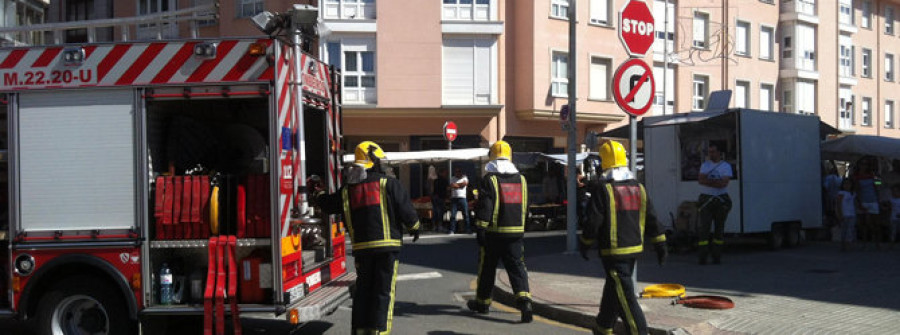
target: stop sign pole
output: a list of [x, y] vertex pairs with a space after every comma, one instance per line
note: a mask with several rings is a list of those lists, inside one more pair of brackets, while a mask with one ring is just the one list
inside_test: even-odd
[[[623, 44], [627, 53], [632, 58], [644, 57], [651, 48], [655, 38], [655, 21], [651, 12], [645, 1], [641, 0], [631, 0], [624, 5], [619, 13], [619, 24], [618, 35], [620, 40]], [[629, 169], [636, 175], [637, 137], [637, 114], [631, 112], [621, 104], [619, 105], [630, 115], [629, 120], [630, 131], [629, 144], [630, 157], [629, 162]], [[652, 70], [649, 74], [651, 82], [652, 80]]]
[[[458, 134], [458, 129], [454, 121], [447, 121], [443, 126], [443, 134], [444, 138], [448, 141], [448, 151], [452, 151], [452, 142], [457, 138]], [[448, 159], [448, 176], [452, 176], [453, 175], [452, 166], [452, 159]], [[449, 183], [449, 177], [448, 178]]]

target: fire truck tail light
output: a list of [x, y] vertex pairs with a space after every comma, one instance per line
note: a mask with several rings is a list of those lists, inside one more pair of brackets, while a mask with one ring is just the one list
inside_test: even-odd
[[265, 56], [267, 53], [266, 49], [268, 49], [266, 45], [262, 43], [253, 43], [249, 46], [248, 53], [249, 55], [254, 56]]
[[204, 42], [200, 42], [202, 43], [197, 43], [194, 47], [194, 56], [205, 59], [212, 58], [216, 58], [217, 50], [217, 45], [214, 43]]
[[141, 286], [141, 274], [139, 273], [134, 273], [132, 277], [131, 284], [131, 285], [134, 290], [140, 290]]
[[299, 313], [297, 309], [295, 308], [296, 309], [291, 309], [289, 315], [289, 320], [290, 324], [298, 324], [299, 322]]
[[68, 66], [73, 65], [80, 65], [83, 61], [85, 57], [85, 53], [84, 48], [80, 47], [69, 47], [64, 49], [62, 55], [64, 62], [64, 64]]
[[12, 289], [15, 294], [21, 293], [21, 277], [16, 276], [12, 276]]

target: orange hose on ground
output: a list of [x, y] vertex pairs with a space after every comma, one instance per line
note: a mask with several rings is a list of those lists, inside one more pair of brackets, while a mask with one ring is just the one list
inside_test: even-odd
[[707, 295], [696, 296], [681, 298], [674, 301], [674, 304], [681, 304], [693, 308], [716, 309], [729, 309], [735, 306], [733, 301], [726, 297]]

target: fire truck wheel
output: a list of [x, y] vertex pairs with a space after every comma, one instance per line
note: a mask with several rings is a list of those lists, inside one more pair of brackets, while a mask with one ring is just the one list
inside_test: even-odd
[[86, 276], [79, 276], [60, 282], [41, 298], [38, 305], [36, 330], [39, 335], [72, 334], [136, 334], [136, 325], [127, 313], [128, 309], [123, 298], [114, 290], [109, 290], [110, 285], [97, 284], [101, 281], [94, 277]]

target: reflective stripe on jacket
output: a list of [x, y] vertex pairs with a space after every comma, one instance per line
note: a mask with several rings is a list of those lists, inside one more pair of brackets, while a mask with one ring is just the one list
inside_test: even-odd
[[588, 205], [588, 219], [583, 221], [585, 226], [581, 237], [582, 242], [590, 245], [599, 239], [600, 247], [600, 256], [607, 257], [628, 256], [642, 252], [645, 237], [653, 243], [664, 242], [665, 238], [664, 231], [647, 196], [644, 186], [632, 179], [623, 181], [593, 181], [587, 186], [591, 195], [598, 195], [591, 198]]
[[319, 195], [316, 199], [326, 213], [333, 214], [342, 214], [350, 235], [354, 254], [361, 252], [392, 251], [399, 250], [404, 232], [419, 229], [418, 217], [406, 192], [397, 179], [369, 170], [365, 180], [357, 184], [345, 185], [336, 193], [328, 195]]
[[476, 226], [484, 230], [491, 235], [498, 235], [506, 237], [523, 237], [525, 229], [525, 222], [528, 211], [528, 202], [527, 183], [524, 177], [518, 173], [510, 174], [488, 173], [481, 181], [478, 193], [479, 198], [475, 208], [476, 218]]

